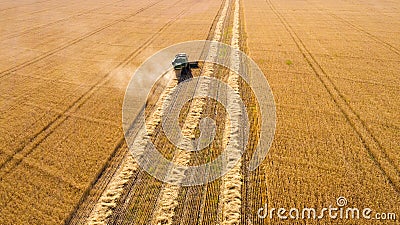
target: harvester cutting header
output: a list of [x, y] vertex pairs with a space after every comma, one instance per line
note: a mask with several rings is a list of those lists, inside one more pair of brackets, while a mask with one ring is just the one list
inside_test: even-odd
[[198, 62], [189, 62], [188, 57], [189, 56], [185, 53], [180, 53], [176, 55], [174, 61], [172, 62], [172, 66], [173, 64], [175, 70], [178, 70], [186, 68], [188, 69], [193, 68], [198, 68]]

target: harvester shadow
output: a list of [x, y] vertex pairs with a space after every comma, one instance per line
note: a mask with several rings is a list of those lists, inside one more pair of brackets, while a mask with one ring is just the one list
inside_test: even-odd
[[184, 68], [180, 70], [175, 70], [176, 79], [177, 78], [179, 83], [189, 79], [194, 77], [193, 76], [191, 69], [185, 68]]

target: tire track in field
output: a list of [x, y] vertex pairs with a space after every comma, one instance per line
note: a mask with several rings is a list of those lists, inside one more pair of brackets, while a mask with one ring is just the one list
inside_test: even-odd
[[394, 84], [393, 85], [380, 82], [367, 80], [358, 79], [345, 77], [335, 76], [330, 76], [330, 78], [337, 79], [345, 80], [350, 81], [355, 83], [364, 84], [379, 86], [381, 86], [385, 88], [389, 88], [393, 89], [398, 90], [399, 86]]
[[[125, 163], [124, 159], [129, 155], [129, 151], [126, 145], [124, 145], [125, 141], [125, 137], [122, 137], [119, 142], [119, 143], [101, 170], [92, 183], [88, 188], [75, 208], [74, 212], [70, 216], [66, 221], [66, 224], [81, 224], [86, 222], [89, 215], [92, 211], [99, 199], [101, 194], [103, 193], [111, 181], [111, 179], [115, 176], [118, 169]], [[135, 138], [138, 134], [140, 128], [144, 125], [142, 120], [135, 120], [130, 128], [127, 132], [129, 135]], [[162, 82], [156, 89], [153, 94], [153, 98], [154, 97], [159, 96], [164, 88], [164, 84]], [[141, 116], [145, 116], [144, 113], [144, 108], [143, 106], [137, 118], [141, 118]], [[154, 111], [155, 106], [147, 105], [147, 108], [150, 108], [150, 112]], [[135, 178], [131, 180], [134, 182]]]
[[[129, 151], [125, 143], [125, 138], [124, 136], [119, 139], [118, 143], [102, 168], [86, 190], [70, 215], [65, 221], [65, 224], [81, 224], [86, 223], [87, 219], [92, 211], [95, 205], [98, 201], [101, 195], [105, 190], [111, 181], [111, 180], [116, 174], [118, 170], [124, 162], [124, 158], [128, 155]], [[133, 137], [136, 137], [141, 126], [143, 126], [143, 121], [139, 120], [140, 121], [135, 120], [127, 132]], [[138, 111], [140, 111], [138, 118], [144, 115], [144, 107]], [[156, 91], [161, 89], [161, 84]], [[153, 109], [150, 105], [150, 111], [153, 111]]]
[[388, 155], [380, 143], [372, 133], [360, 116], [349, 104], [345, 99], [345, 98], [322, 67], [311, 53], [306, 47], [304, 43], [299, 37], [292, 27], [274, 6], [270, 0], [265, 0], [271, 9], [281, 22], [293, 40], [307, 62], [314, 72], [316, 76], [320, 81], [339, 109], [342, 112], [349, 124], [357, 134], [361, 140], [364, 147], [376, 166], [387, 179], [388, 182], [397, 193], [400, 194], [400, 170], [395, 165], [392, 159]]
[[[81, 224], [82, 221], [86, 222], [89, 213], [93, 211], [94, 206], [98, 201], [101, 196], [95, 196], [99, 194], [104, 193], [107, 187], [111, 182], [113, 177], [118, 175], [117, 170], [122, 166], [124, 162], [124, 158], [127, 158], [128, 152], [124, 145], [125, 141], [123, 136], [119, 141], [119, 143], [108, 160], [106, 166], [105, 164], [96, 178], [85, 192], [81, 199], [70, 216], [66, 221], [66, 224]], [[134, 137], [138, 134], [140, 127], [144, 125], [141, 121], [137, 121], [135, 120], [131, 128], [128, 132], [133, 132], [132, 137]], [[168, 28], [174, 22], [182, 16], [188, 8], [186, 8], [179, 13], [175, 18], [168, 23]], [[144, 108], [143, 106], [139, 113], [144, 114]], [[92, 190], [96, 190], [96, 193], [90, 196]], [[181, 2], [183, 0], [179, 0], [177, 3]], [[133, 174], [130, 176], [138, 176]], [[158, 32], [162, 34], [162, 31]], [[126, 184], [122, 184], [123, 187]]]
[[[64, 114], [68, 114], [69, 109], [78, 102], [79, 102], [81, 98], [86, 94], [89, 92], [86, 92], [81, 96], [74, 102], [73, 102], [71, 106], [67, 108], [64, 112], [57, 116], [54, 120], [50, 121], [50, 122], [48, 125], [28, 139], [27, 142], [31, 142], [34, 140], [36, 136], [43, 132], [43, 130], [45, 130], [49, 128], [47, 127], [53, 123], [53, 122], [57, 120]], [[4, 163], [0, 164], [0, 171], [4, 166], [4, 164], [6, 164], [13, 156], [24, 148], [24, 146], [20, 148], [14, 154], [7, 159]], [[91, 87], [89, 91], [94, 88], [99, 88], [94, 86], [101, 86], [102, 80], [101, 78], [100, 81], [95, 84]], [[126, 63], [123, 60], [122, 63], [119, 64], [115, 67], [117, 68]], [[146, 10], [147, 9], [155, 5], [155, 4], [152, 4], [147, 6]], [[102, 78], [105, 78], [111, 74], [112, 72], [113, 71], [110, 72]], [[143, 8], [138, 11], [142, 12], [145, 10], [144, 8]], [[143, 47], [141, 46], [137, 49], [141, 49]], [[156, 3], [156, 4], [163, 1], [163, 0], [160, 1]], [[143, 44], [148, 44], [147, 41]], [[137, 12], [136, 12], [135, 15], [139, 13]], [[0, 173], [0, 178], [1, 176], [1, 171]], [[130, 57], [129, 55], [128, 58]]]
[[[127, 147], [125, 148], [121, 148], [125, 142], [124, 136], [120, 141], [120, 145], [117, 156], [112, 155], [107, 162], [100, 173], [88, 189], [86, 194], [82, 198], [80, 202], [74, 212], [67, 221], [66, 224], [81, 224], [86, 222], [89, 217], [89, 213], [91, 213], [96, 204], [98, 204], [100, 196], [99, 195], [103, 194], [114, 176], [118, 176], [117, 170], [127, 162], [124, 158], [129, 158], [128, 160], [133, 160]], [[115, 201], [118, 208], [113, 210], [112, 218], [104, 218], [115, 223], [116, 214], [120, 214], [122, 210], [120, 206], [125, 204], [125, 199], [129, 198], [127, 194], [131, 194], [131, 189], [133, 185], [138, 178], [139, 172], [132, 174], [127, 184], [123, 183], [125, 191], [122, 192], [118, 201]], [[139, 121], [135, 120], [126, 134], [135, 139], [137, 136], [140, 130], [144, 125], [143, 121]], [[163, 84], [158, 85], [152, 96], [158, 96], [158, 100], [155, 102], [159, 102], [161, 97], [159, 95], [163, 92], [165, 85]], [[152, 106], [147, 104], [146, 108], [150, 113], [145, 117], [147, 117], [153, 114], [157, 105]], [[145, 108], [143, 106], [137, 118], [143, 116]], [[159, 129], [156, 133], [160, 133]], [[125, 193], [127, 189], [129, 193]], [[146, 118], [146, 121], [151, 120]], [[134, 165], [135, 169], [136, 165]]]
[[[175, 214], [173, 217], [172, 225], [187, 224], [207, 224], [204, 213], [207, 202], [206, 198], [207, 192], [213, 189], [218, 196], [220, 183], [217, 178], [217, 180], [207, 184], [188, 187], [181, 187], [177, 200], [179, 203], [175, 209]], [[217, 112], [218, 104], [214, 101], [207, 99], [206, 102], [207, 107], [202, 112], [204, 117], [215, 117], [214, 120], [216, 124], [220, 123], [222, 127], [225, 124], [223, 124], [225, 117], [217, 117]], [[195, 154], [192, 153], [189, 165], [201, 165], [204, 161], [204, 157], [210, 157], [210, 155], [216, 158], [218, 149], [210, 142], [208, 155]], [[216, 99], [226, 99], [226, 96], [220, 93], [222, 89], [221, 85], [219, 82], [216, 87], [214, 84], [209, 87], [209, 92], [208, 96], [215, 96]], [[226, 82], [224, 74], [220, 72], [220, 67], [216, 71], [217, 73], [212, 74], [212, 77]], [[213, 141], [215, 142], [218, 137], [216, 135]], [[218, 130], [216, 130], [216, 134], [218, 134]]]
[[[49, 11], [62, 8], [65, 8], [65, 5], [58, 5], [54, 6], [54, 4], [51, 8], [41, 9], [34, 11], [30, 11], [22, 15], [25, 16], [31, 16], [37, 14], [43, 13]], [[0, 22], [4, 22], [5, 21], [10, 20], [10, 18], [5, 18], [4, 20], [0, 20]], [[80, 3], [78, 2], [75, 3], [70, 5], [72, 5], [74, 6]]]
[[[38, 27], [30, 29], [23, 33], [27, 33], [33, 30], [35, 30], [39, 29], [48, 25], [52, 25], [62, 21], [67, 20], [76, 16], [84, 15], [85, 14], [98, 10], [117, 3], [120, 2], [127, 1], [125, 0], [119, 0], [112, 3], [104, 5], [103, 6], [91, 9], [84, 12], [78, 13], [80, 14], [73, 15], [67, 18], [64, 18], [58, 21], [52, 22], [48, 24]], [[50, 80], [52, 79], [47, 79], [42, 77], [38, 77], [32, 76], [27, 75], [26, 77], [29, 77], [39, 79]], [[25, 96], [18, 96], [13, 98], [12, 97], [12, 101], [16, 101]], [[18, 37], [24, 35], [24, 34], [19, 35], [19, 34], [12, 36], [14, 37]], [[74, 83], [70, 82], [63, 81], [63, 83], [68, 83], [72, 84]], [[8, 106], [6, 105], [3, 106], [5, 107], [0, 108], [0, 111], [6, 107]], [[90, 61], [87, 59], [82, 59], [85, 61]], [[96, 60], [96, 62], [101, 62], [101, 60]], [[85, 85], [79, 84], [81, 87]], [[0, 72], [0, 78], [2, 77]], [[5, 38], [4, 40], [8, 39], [9, 38]], [[77, 85], [78, 85], [78, 83], [74, 84]], [[0, 167], [1, 169], [1, 164]]]
[[[129, 150], [125, 150], [125, 156], [119, 164], [118, 169], [111, 177], [109, 177], [110, 180], [101, 192], [97, 201], [92, 203], [94, 206], [86, 220], [89, 224], [105, 224], [109, 222], [110, 217], [114, 212], [116, 207], [120, 204], [121, 200], [126, 198], [125, 191], [128, 184], [135, 181], [138, 174], [138, 166]], [[143, 121], [134, 121], [133, 125], [134, 126], [127, 131], [127, 135], [131, 138], [136, 139], [138, 135], [141, 136], [141, 132], [147, 124], [144, 124]], [[160, 104], [154, 104], [156, 105], [150, 109], [151, 112], [146, 117], [146, 121], [154, 121], [155, 114], [160, 113]], [[167, 87], [167, 91], [163, 92], [158, 98], [157, 103], [163, 102], [171, 89], [175, 85], [169, 81]], [[141, 115], [145, 114], [145, 109], [143, 106], [140, 112]], [[148, 128], [150, 130], [154, 130], [152, 128]], [[165, 85], [161, 84], [162, 88]], [[164, 76], [169, 73], [161, 75]], [[140, 118], [140, 114], [139, 116], [136, 118]]]
[[[141, 179], [136, 177], [138, 176], [136, 175], [134, 179], [131, 179], [131, 181], [127, 188], [125, 188], [129, 190], [128, 196], [130, 192], [131, 194], [132, 192], [132, 186], [135, 182], [137, 179]], [[124, 207], [117, 207], [120, 209], [116, 209], [113, 217], [115, 218], [115, 214], [120, 214], [117, 212], [121, 212], [121, 211], [125, 212], [126, 210], [126, 208]], [[127, 204], [124, 203], [126, 203], [125, 199], [128, 198], [128, 199], [131, 197], [121, 197], [120, 203], [117, 205], [125, 205], [127, 208]], [[110, 221], [113, 221], [114, 220], [115, 223], [116, 219], [114, 219]]]
[[[175, 17], [172, 19], [163, 26], [154, 34], [148, 39], [138, 48], [130, 54], [110, 72], [106, 74], [95, 84], [75, 101], [61, 114], [59, 115], [41, 130], [28, 140], [29, 144], [26, 145], [16, 150], [12, 155], [8, 157], [6, 161], [0, 165], [0, 178], [7, 174], [21, 162], [23, 158], [30, 154], [41, 143], [61, 125], [65, 120], [69, 118], [68, 114], [71, 114], [80, 108], [96, 91], [110, 79], [113, 73], [113, 71], [128, 64], [128, 63], [145, 49], [166, 29], [174, 23], [179, 17]], [[179, 2], [183, 0], [179, 0]]]
[[41, 60], [51, 56], [58, 52], [67, 48], [77, 43], [98, 33], [123, 21], [135, 16], [165, 0], [160, 0], [141, 8], [133, 13], [107, 24], [92, 31], [87, 33], [84, 35], [72, 40], [65, 43], [60, 46], [55, 48], [52, 50], [48, 51], [41, 55], [30, 60], [28, 60], [24, 62], [5, 70], [1, 72], [0, 73], [0, 78], [10, 75], [14, 72], [25, 67], [33, 64]]
[[56, 24], [66, 21], [72, 18], [84, 15], [95, 11], [120, 2], [127, 1], [125, 0], [119, 0], [117, 1], [97, 7], [69, 16], [63, 18], [49, 23], [44, 24], [20, 31], [18, 31], [14, 33], [12, 33], [1, 38], [0, 41], [2, 41], [13, 38], [19, 37], [36, 30]]
[[383, 40], [364, 29], [360, 26], [358, 26], [351, 22], [329, 11], [324, 9], [319, 8], [318, 10], [324, 12], [332, 17], [337, 19], [352, 27], [356, 30], [367, 35], [368, 37], [377, 42], [381, 44], [394, 53], [399, 56], [400, 56], [400, 50], [396, 47], [389, 43]]
[[[46, 0], [37, 2], [36, 1], [31, 3], [22, 5], [23, 6], [32, 5], [41, 3], [51, 1], [53, 0]], [[20, 7], [22, 6], [14, 6], [12, 7], [7, 8], [3, 9], [0, 9], [0, 13], [2, 11], [4, 11]], [[5, 1], [3, 2], [7, 2], [9, 1]], [[0, 3], [4, 3], [2, 2], [0, 2]]]
[[[243, 182], [244, 178], [248, 177], [247, 171], [242, 167], [244, 163], [243, 158], [236, 163], [236, 165], [223, 176], [221, 185], [219, 210], [221, 213], [221, 225], [229, 225], [240, 224], [242, 217], [242, 205], [246, 207], [245, 200], [243, 202], [243, 197], [244, 189]], [[232, 30], [232, 35], [230, 45], [233, 49], [240, 50], [240, 0], [234, 0], [234, 8]], [[232, 130], [232, 126], [227, 124], [229, 120], [236, 120], [239, 125], [242, 120], [245, 124], [249, 121], [243, 121], [240, 112], [240, 105], [234, 102], [239, 100], [233, 98], [233, 96], [228, 96], [228, 105], [232, 105], [233, 112], [229, 119], [226, 117], [226, 122], [225, 133], [224, 135], [226, 139], [229, 135], [229, 130]], [[239, 75], [230, 71], [228, 77], [228, 85], [236, 92], [240, 94]], [[230, 65], [237, 71], [240, 71], [240, 56], [234, 52], [232, 52]], [[236, 147], [235, 151], [240, 151], [246, 147], [247, 143], [242, 143], [243, 147], [239, 143], [235, 143]], [[234, 136], [230, 137], [231, 140]]]
[[[172, 224], [176, 208], [179, 203], [178, 198], [181, 187], [182, 186], [165, 183], [164, 182], [161, 189], [156, 202], [155, 203], [156, 206], [153, 212], [151, 223], [154, 224]], [[205, 105], [205, 101], [201, 99], [191, 101], [185, 121], [182, 128], [182, 133], [184, 136], [194, 138], [194, 134], [193, 132], [197, 125], [197, 121], [200, 119], [202, 110]], [[172, 161], [175, 163], [182, 165], [186, 165], [190, 162], [191, 155], [188, 151], [175, 148]], [[191, 90], [196, 90], [192, 93], [199, 93], [198, 96], [205, 95], [208, 90], [209, 83], [205, 81], [203, 82], [199, 82], [187, 92], [187, 90], [179, 95], [192, 95]], [[173, 170], [169, 169], [169, 179], [181, 181], [185, 176], [185, 171]], [[178, 145], [189, 146], [192, 144], [184, 141], [180, 141]], [[205, 63], [206, 73], [212, 70], [208, 70], [212, 65]], [[166, 127], [167, 131], [170, 128]]]
[[[113, 224], [120, 224], [120, 219], [123, 222], [127, 222], [125, 214], [129, 206], [130, 201], [135, 193], [138, 194], [134, 190], [138, 185], [139, 181], [145, 180], [150, 181], [146, 179], [147, 172], [143, 171], [137, 171], [132, 178], [128, 180], [125, 184], [125, 189], [121, 195], [120, 199], [118, 201], [117, 206], [114, 210], [112, 216], [108, 219], [108, 223]], [[175, 104], [177, 99], [177, 95], [173, 98], [168, 97], [169, 94], [176, 85], [176, 80], [174, 81], [172, 80], [170, 85], [165, 86], [167, 87], [166, 91], [162, 92], [157, 101], [157, 104], [153, 107], [157, 109], [150, 109], [151, 113], [147, 114], [150, 116], [145, 121], [152, 121], [147, 124], [147, 132], [152, 133], [152, 136], [156, 137], [163, 132], [159, 127], [160, 123], [159, 117], [161, 116], [162, 112], [162, 103], [167, 100]], [[136, 122], [133, 123], [136, 128], [134, 135], [127, 135], [131, 138], [135, 139], [143, 137], [143, 131], [144, 125], [141, 120], [140, 123]], [[141, 207], [146, 207], [145, 205]], [[142, 132], [141, 134], [138, 133]], [[131, 154], [130, 152], [127, 153]]]
[[328, 10], [318, 5], [314, 4], [319, 11], [329, 15], [332, 17], [337, 19], [348, 25], [358, 31], [365, 34], [371, 39], [383, 45], [397, 55], [399, 55], [400, 57], [400, 49], [385, 41], [381, 39], [380, 38], [364, 29], [360, 26], [358, 26], [348, 20], [345, 19], [336, 14], [335, 14]]
[[[81, 120], [82, 120], [100, 125], [106, 125], [109, 127], [120, 128], [120, 124], [113, 122], [113, 121], [89, 116], [70, 114], [66, 114], [66, 116], [68, 116], [71, 118], [75, 118]], [[58, 114], [62, 114], [63, 112], [60, 110], [55, 110], [50, 108], [52, 107], [42, 107], [42, 106], [31, 103], [24, 103], [29, 106], [35, 107], [44, 111], [52, 111]]]
[[[176, 211], [179, 204], [179, 195], [182, 188], [181, 186], [164, 183], [163, 184], [157, 199], [155, 210], [152, 215], [151, 224], [173, 224]], [[206, 103], [203, 99], [198, 101], [193, 101], [190, 106], [188, 115], [185, 119], [182, 129], [183, 136], [193, 136], [193, 131], [197, 125], [197, 123], [200, 119]], [[228, 17], [228, 9], [232, 1], [225, 1], [220, 17], [216, 25], [212, 41], [220, 41], [222, 37], [225, 21]], [[186, 165], [190, 162], [191, 154], [184, 150], [175, 149], [173, 161], [181, 165]], [[209, 63], [205, 63], [202, 76], [210, 77], [213, 76], [215, 70], [213, 64]], [[200, 83], [195, 89], [197, 93], [204, 93], [203, 95], [210, 91], [210, 84], [206, 81]], [[169, 174], [171, 174], [173, 180], [179, 180], [183, 179], [185, 175], [185, 171], [170, 171]], [[218, 54], [218, 49], [211, 48], [208, 54], [212, 57]], [[188, 142], [186, 145], [190, 145]]]
[[[250, 123], [249, 138], [248, 143], [244, 143], [247, 152], [243, 156], [242, 169], [243, 177], [241, 194], [243, 199], [241, 209], [241, 217], [240, 224], [263, 224], [263, 221], [259, 217], [254, 214], [254, 209], [258, 208], [260, 205], [264, 205], [267, 200], [266, 191], [267, 190], [265, 176], [266, 171], [262, 164], [253, 171], [249, 170], [250, 166], [249, 164], [257, 147], [258, 141], [258, 137], [257, 133], [259, 128], [258, 114], [256, 113], [260, 110], [252, 107], [247, 107], [249, 123]], [[241, 14], [239, 24], [239, 41], [240, 45], [238, 47], [247, 54], [249, 49], [247, 39], [247, 35], [245, 23], [244, 2], [240, 0], [243, 6], [239, 8]], [[246, 83], [242, 79], [239, 83], [241, 96], [247, 106], [258, 103], [254, 96], [252, 96], [252, 87], [248, 87]], [[248, 68], [245, 61], [241, 58], [243, 66], [239, 70], [246, 74], [251, 73]], [[259, 104], [263, 104], [261, 101]]]
[[[172, 219], [172, 225], [185, 224], [208, 224], [212, 221], [215, 222], [217, 217], [217, 210], [218, 202], [209, 200], [218, 198], [220, 192], [221, 178], [214, 181], [203, 185], [187, 187], [181, 187], [177, 198], [178, 204], [175, 208], [175, 213]], [[224, 31], [219, 41], [223, 43], [229, 42], [229, 33], [225, 33], [229, 28], [231, 16], [232, 4], [228, 5], [227, 12], [224, 12], [225, 3], [223, 3], [220, 8], [219, 12], [213, 21], [218, 21], [218, 17], [224, 14], [226, 14], [224, 22], [220, 24], [218, 29]], [[206, 102], [207, 107], [202, 110], [203, 116], [213, 118], [216, 123], [224, 127], [225, 117], [217, 117], [217, 108], [219, 108], [218, 104], [214, 101], [207, 99]], [[220, 147], [210, 142], [209, 149], [209, 155], [195, 154], [192, 153], [189, 165], [199, 165], [204, 163], [204, 157], [218, 157], [219, 148]], [[218, 86], [211, 85], [208, 89], [208, 96], [215, 96], [216, 99], [226, 99], [226, 91], [218, 82]], [[227, 83], [227, 78], [228, 70], [223, 68], [216, 67], [215, 73], [208, 75]], [[210, 32], [207, 39], [212, 41], [214, 32]], [[216, 136], [213, 142], [218, 141], [222, 142], [222, 137], [219, 138]], [[221, 93], [221, 90], [225, 90], [225, 92]], [[203, 70], [200, 74], [204, 74]]]
[[[133, 200], [132, 199], [135, 193], [138, 193], [134, 191], [138, 188], [140, 189], [139, 184], [144, 183], [151, 185], [149, 182], [159, 182], [152, 179], [143, 171], [139, 171], [139, 173], [135, 175], [135, 178], [131, 179], [127, 185], [126, 188], [127, 191], [124, 193], [119, 202], [118, 205], [109, 221], [112, 224], [119, 224], [124, 221], [127, 222], [125, 212], [127, 214], [128, 208]], [[142, 208], [148, 206], [153, 209], [154, 207], [155, 201], [152, 201], [154, 204], [150, 204], [146, 201], [146, 205], [141, 206], [141, 210], [145, 210]], [[209, 39], [214, 26], [217, 20], [218, 13], [215, 18], [212, 26], [211, 26], [208, 38]], [[159, 197], [160, 192], [156, 190], [149, 193], [152, 195], [158, 195]], [[157, 136], [161, 131], [159, 128], [156, 132], [155, 136]], [[152, 210], [147, 208], [146, 212], [150, 212]], [[139, 197], [140, 198], [136, 200], [142, 199], [139, 196], [135, 196], [135, 198]], [[176, 99], [171, 99], [172, 102], [176, 101]], [[219, 11], [220, 12], [222, 9], [223, 3]], [[134, 215], [138, 216], [135, 213]], [[140, 223], [137, 220], [135, 221]]]
[[[159, 203], [160, 210], [166, 213], [158, 213], [158, 219], [156, 211], [152, 224], [171, 224], [214, 223], [218, 220], [222, 224], [240, 224], [241, 214], [242, 197], [242, 178], [244, 174], [242, 174], [242, 165], [239, 161], [230, 172], [221, 178], [221, 182], [217, 181], [207, 184], [202, 187], [189, 187], [181, 188], [179, 195], [170, 194], [172, 190], [166, 196], [172, 199], [168, 199]], [[214, 191], [215, 189], [220, 195], [220, 200], [218, 212], [213, 219], [208, 215], [204, 215], [203, 211], [207, 203], [205, 199], [208, 195], [208, 191]], [[234, 14], [232, 39], [230, 43], [234, 48], [239, 49], [239, 29], [240, 25], [239, 18], [239, 1], [235, 1], [235, 7]], [[228, 83], [234, 90], [239, 91], [238, 75], [231, 73], [227, 76]], [[239, 59], [232, 55], [232, 66], [239, 66]], [[184, 206], [189, 206], [191, 210], [193, 207], [199, 211], [195, 216], [194, 213], [186, 212], [188, 209]], [[226, 121], [225, 122], [225, 132], [231, 129]], [[208, 91], [219, 93], [218, 89], [213, 88]], [[230, 119], [238, 119], [239, 115], [232, 115]], [[225, 135], [225, 143], [227, 141], [228, 131]], [[226, 22], [220, 22], [220, 30], [222, 30], [222, 24]], [[208, 105], [207, 110], [215, 110], [209, 108], [212, 103]], [[216, 204], [215, 207], [217, 213], [218, 204]], [[226, 116], [222, 120], [229, 120]], [[210, 75], [216, 76], [215, 73]], [[225, 9], [223, 14], [226, 14]], [[224, 29], [229, 27], [224, 26]], [[217, 219], [218, 215], [220, 219]]]
[[[242, 169], [242, 163], [240, 160], [226, 175], [221, 178], [221, 184], [218, 190], [220, 194], [218, 214], [219, 221], [222, 224], [239, 224], [241, 220], [242, 206], [242, 186], [243, 182], [242, 180], [244, 175]], [[179, 223], [178, 219], [182, 222], [181, 216], [175, 214], [176, 208], [179, 203], [178, 200], [178, 187], [166, 184], [165, 183], [157, 201], [158, 210], [153, 215], [152, 224], [175, 224]], [[235, 0], [235, 4], [232, 39], [230, 44], [235, 48], [239, 50], [239, 44], [240, 10], [239, 0]], [[239, 76], [231, 72], [228, 77], [228, 85], [232, 87], [235, 91], [239, 92]], [[240, 59], [233, 54], [231, 58], [233, 67], [234, 66], [240, 67]], [[228, 101], [231, 101], [232, 110], [235, 112], [238, 106], [234, 106], [235, 99], [228, 98]], [[235, 120], [240, 121], [239, 116], [237, 112], [232, 114], [230, 120]], [[189, 189], [186, 195], [197, 191], [193, 189]], [[220, 21], [220, 30], [222, 30], [222, 25], [224, 21]], [[225, 137], [225, 141], [226, 143], [228, 134], [226, 132]], [[225, 132], [229, 130], [230, 127], [225, 127]], [[183, 199], [185, 202], [188, 200], [187, 196]], [[226, 14], [225, 9], [222, 15]], [[185, 194], [183, 189], [181, 194]], [[221, 37], [218, 33], [217, 37]], [[242, 148], [238, 146], [238, 150]], [[185, 222], [189, 221], [187, 218]], [[225, 120], [229, 120], [227, 117]], [[224, 123], [227, 126], [227, 122]]]
[[124, 146], [125, 140], [124, 138], [120, 138], [117, 145], [114, 149], [112, 154], [109, 156], [107, 161], [94, 179], [89, 186], [85, 191], [79, 201], [74, 208], [71, 213], [68, 217], [64, 222], [64, 224], [68, 224], [79, 225], [84, 223], [88, 217], [88, 213], [92, 211], [96, 202], [97, 202], [99, 197], [97, 192], [94, 192], [94, 190], [102, 190], [101, 193], [105, 189], [120, 166], [124, 158], [127, 154], [126, 146]]
[[113, 209], [116, 207], [118, 200], [119, 200], [124, 189], [127, 181], [131, 179], [134, 174], [137, 174], [138, 164], [134, 161], [133, 156], [129, 154], [125, 154], [125, 157], [121, 160], [123, 161], [113, 177], [110, 180], [110, 181], [98, 200], [95, 204], [93, 209], [89, 215], [86, 221], [89, 224], [107, 224], [110, 217], [113, 213]]

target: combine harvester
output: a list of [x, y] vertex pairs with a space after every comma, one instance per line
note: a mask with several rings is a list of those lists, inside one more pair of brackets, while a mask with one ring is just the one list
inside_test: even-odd
[[189, 62], [188, 57], [189, 56], [185, 53], [180, 53], [176, 55], [175, 58], [172, 63], [173, 66], [178, 80], [180, 82], [187, 79], [192, 77], [191, 69], [194, 68], [199, 68], [198, 62]]

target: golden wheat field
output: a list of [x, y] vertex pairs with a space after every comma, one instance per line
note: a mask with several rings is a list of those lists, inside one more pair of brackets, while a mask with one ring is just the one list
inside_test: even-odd
[[[400, 224], [400, 2], [396, 0], [134, 0], [93, 1], [27, 0], [17, 1], [1, 0], [0, 9], [0, 224], [208, 224], [213, 225], [250, 224]], [[262, 85], [260, 78], [249, 72], [250, 84], [241, 75], [249, 66], [242, 55], [226, 53], [220, 45], [201, 49], [201, 56], [213, 58], [224, 56], [231, 68], [200, 61], [180, 80], [184, 72], [172, 67], [155, 82], [145, 104], [138, 102], [124, 102], [131, 94], [127, 90], [136, 70], [155, 53], [172, 45], [195, 40], [205, 40], [223, 43], [246, 54], [257, 64], [269, 86]], [[148, 141], [152, 142], [162, 157], [173, 163], [191, 168], [223, 158], [231, 167], [224, 175], [198, 185], [177, 185], [158, 178], [150, 171], [166, 172], [172, 182], [184, 182], [189, 170], [174, 170], [159, 164], [150, 165], [150, 170], [143, 168], [140, 160], [150, 149]], [[271, 147], [259, 166], [252, 171], [249, 167], [263, 133], [262, 108], [273, 105], [276, 110], [276, 122]], [[176, 122], [182, 133], [177, 146], [168, 134], [175, 126], [164, 124], [164, 114], [174, 112], [167, 104], [183, 106], [178, 110]], [[215, 134], [213, 140], [200, 151], [185, 151], [185, 147], [200, 146], [205, 131]], [[231, 87], [229, 92], [212, 82], [216, 78]], [[258, 101], [257, 93], [267, 97], [272, 92], [274, 101]], [[155, 73], [163, 62], [156, 62], [146, 73]], [[248, 125], [248, 139], [241, 139], [242, 129]], [[126, 125], [125, 106], [133, 116]], [[224, 148], [230, 144], [233, 150], [224, 156]], [[203, 123], [204, 119], [212, 119], [214, 123]], [[164, 57], [168, 64], [174, 59]], [[218, 101], [205, 95], [224, 99]], [[244, 149], [243, 156], [235, 157]]]

